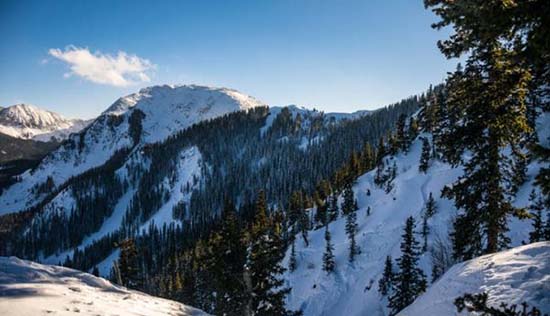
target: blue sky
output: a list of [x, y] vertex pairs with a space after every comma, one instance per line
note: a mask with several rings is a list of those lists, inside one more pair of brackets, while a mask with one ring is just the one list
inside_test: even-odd
[[303, 1], [293, 0], [219, 1], [49, 1], [1, 0], [0, 5], [0, 30], [3, 43], [0, 47], [0, 105], [4, 106], [22, 102], [31, 103], [73, 117], [94, 117], [121, 96], [138, 91], [142, 87], [158, 84], [200, 84], [230, 87], [251, 95], [271, 105], [299, 104], [327, 111], [350, 111], [376, 108], [425, 90], [430, 83], [439, 83], [456, 64], [455, 60], [447, 60], [437, 51], [436, 42], [449, 34], [434, 30], [429, 25], [438, 19], [424, 8], [421, 0]]

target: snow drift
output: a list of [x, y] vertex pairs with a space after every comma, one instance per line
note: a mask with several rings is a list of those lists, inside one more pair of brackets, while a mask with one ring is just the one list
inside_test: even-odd
[[453, 316], [457, 314], [456, 309], [453, 303], [455, 298], [467, 293], [475, 293], [486, 292], [489, 296], [488, 304], [497, 307], [502, 303], [520, 305], [523, 301], [545, 312], [550, 311], [550, 242], [539, 242], [488, 255], [483, 256], [455, 265], [411, 305], [398, 314], [402, 316], [419, 316], [428, 315]]
[[77, 312], [81, 315], [135, 315], [162, 316], [166, 315], [193, 316], [208, 315], [197, 309], [172, 301], [150, 296], [146, 294], [115, 285], [108, 281], [83, 272], [62, 267], [44, 265], [19, 259], [15, 257], [0, 257], [0, 315], [9, 316], [31, 316], [47, 314], [58, 315], [73, 315]]

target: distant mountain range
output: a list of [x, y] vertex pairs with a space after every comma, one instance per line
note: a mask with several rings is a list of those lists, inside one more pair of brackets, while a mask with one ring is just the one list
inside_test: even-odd
[[45, 142], [52, 141], [58, 142], [67, 138], [69, 134], [78, 132], [89, 124], [92, 120], [70, 119], [66, 118], [59, 114], [45, 110], [30, 104], [18, 104], [0, 109], [0, 133], [20, 139], [28, 139]]

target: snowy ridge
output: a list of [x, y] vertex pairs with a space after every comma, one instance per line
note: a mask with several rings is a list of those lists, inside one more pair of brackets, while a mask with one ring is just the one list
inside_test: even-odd
[[76, 314], [93, 316], [104, 315], [138, 315], [159, 316], [169, 315], [192, 316], [208, 315], [197, 309], [172, 301], [155, 297], [136, 291], [129, 290], [123, 287], [115, 285], [104, 279], [79, 271], [57, 266], [51, 266], [39, 264], [19, 259], [15, 257], [0, 257], [0, 314], [7, 316], [31, 316], [47, 314], [58, 315], [72, 315]]
[[13, 137], [25, 139], [31, 139], [41, 141], [49, 141], [51, 140], [60, 141], [67, 138], [71, 133], [75, 133], [86, 127], [91, 121], [87, 120], [73, 119], [68, 119], [56, 113], [41, 109], [33, 105], [25, 104], [19, 104], [0, 109], [0, 132]]
[[402, 316], [415, 316], [432, 315], [451, 316], [456, 315], [456, 309], [453, 303], [455, 298], [467, 293], [476, 293], [485, 292], [489, 294], [489, 305], [497, 307], [503, 302], [507, 304], [520, 304], [524, 301], [544, 312], [550, 311], [550, 242], [539, 242], [476, 258], [472, 260], [455, 265], [440, 279], [411, 305], [398, 314]]
[[[261, 130], [262, 134], [266, 132], [272, 125], [275, 119], [284, 108], [288, 108], [294, 120], [299, 113], [303, 118], [319, 117], [323, 116], [325, 123], [335, 123], [344, 120], [348, 120], [357, 119], [366, 115], [369, 115], [373, 111], [366, 110], [362, 110], [351, 113], [335, 112], [329, 112], [327, 113], [313, 109], [314, 110], [301, 106], [292, 104], [285, 106], [276, 106], [270, 107], [269, 115], [268, 115], [265, 126], [263, 126]], [[306, 128], [309, 125], [305, 125]]]

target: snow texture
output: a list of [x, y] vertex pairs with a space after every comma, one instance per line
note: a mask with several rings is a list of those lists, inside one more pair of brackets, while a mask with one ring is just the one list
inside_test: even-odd
[[476, 293], [485, 292], [489, 294], [488, 305], [497, 307], [503, 302], [509, 304], [519, 304], [526, 302], [544, 312], [550, 311], [550, 242], [539, 242], [476, 258], [472, 260], [455, 265], [424, 294], [411, 305], [397, 315], [404, 316], [420, 316], [429, 315], [452, 316], [457, 314], [456, 309], [453, 303], [455, 298], [467, 293]]
[[0, 315], [7, 316], [66, 315], [88, 315], [92, 316], [109, 315], [132, 315], [162, 316], [168, 315], [179, 316], [202, 316], [207, 314], [197, 309], [172, 301], [147, 295], [140, 292], [129, 290], [123, 287], [115, 285], [104, 279], [79, 271], [57, 266], [51, 266], [39, 264], [19, 259], [15, 257], [0, 257]]

